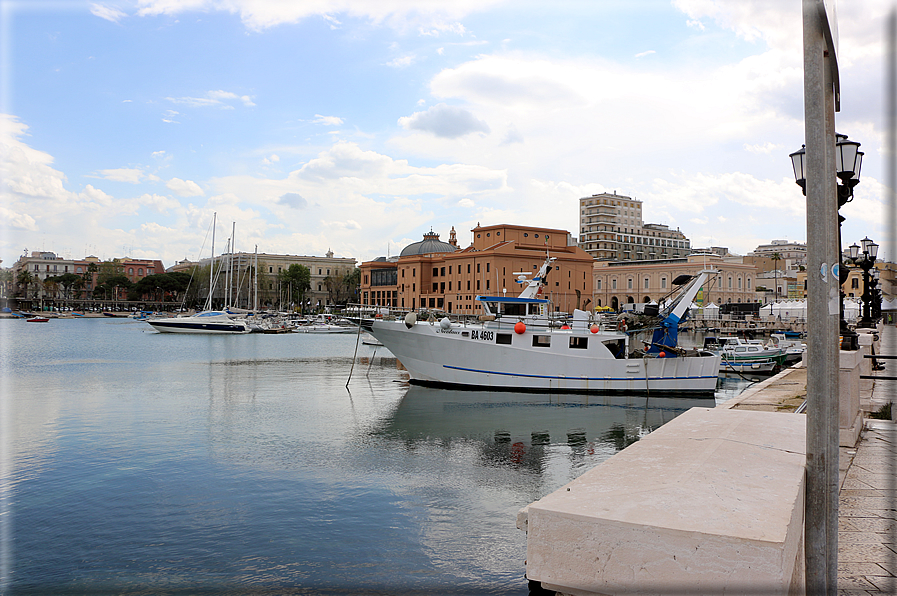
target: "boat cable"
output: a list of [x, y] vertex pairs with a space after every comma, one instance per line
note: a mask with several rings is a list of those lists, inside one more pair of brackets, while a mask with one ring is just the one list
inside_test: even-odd
[[352, 373], [354, 369], [354, 365], [357, 357], [358, 346], [360, 342], [361, 329], [362, 325], [361, 324], [363, 315], [359, 304], [358, 311], [358, 330], [356, 338], [356, 344], [352, 362], [350, 369], [349, 377], [347, 378], [346, 387], [348, 392], [348, 386], [351, 379]]

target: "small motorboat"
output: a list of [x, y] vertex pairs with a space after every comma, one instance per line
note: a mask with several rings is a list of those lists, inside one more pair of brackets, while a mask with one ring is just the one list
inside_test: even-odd
[[48, 322], [49, 320], [48, 318], [39, 316], [33, 316], [35, 317], [28, 318], [27, 317], [26, 322]]

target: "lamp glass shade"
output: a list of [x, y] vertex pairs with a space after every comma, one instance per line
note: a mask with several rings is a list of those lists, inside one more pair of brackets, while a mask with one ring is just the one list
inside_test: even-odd
[[862, 251], [864, 253], [869, 253], [870, 249], [869, 248], [870, 244], [873, 244], [873, 241], [867, 237], [866, 237], [861, 241]]
[[869, 245], [869, 253], [873, 260], [877, 257], [877, 254], [879, 246], [877, 243], [871, 242]]
[[864, 152], [858, 152], [853, 176], [852, 176], [851, 180], [855, 185], [859, 183], [861, 169]]
[[836, 161], [835, 165], [837, 176], [843, 180], [848, 180], [853, 177], [856, 170], [856, 166], [857, 154], [861, 143], [840, 138], [836, 145], [835, 157]]
[[849, 246], [849, 251], [850, 257], [851, 259], [855, 259], [858, 257], [860, 248], [856, 243], [853, 244]]
[[789, 155], [792, 161], [795, 179], [798, 184], [807, 179], [806, 178], [804, 167], [805, 161], [805, 145], [801, 149]]

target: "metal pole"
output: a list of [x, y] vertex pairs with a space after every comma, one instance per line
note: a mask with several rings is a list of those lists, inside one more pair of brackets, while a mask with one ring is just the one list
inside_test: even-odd
[[838, 261], [837, 197], [836, 192], [833, 76], [823, 30], [824, 25], [819, 0], [803, 0], [805, 131], [807, 170], [808, 317], [808, 346], [807, 487], [805, 506], [805, 553], [807, 594], [837, 594], [837, 519], [839, 356], [838, 344], [839, 283], [836, 265]]

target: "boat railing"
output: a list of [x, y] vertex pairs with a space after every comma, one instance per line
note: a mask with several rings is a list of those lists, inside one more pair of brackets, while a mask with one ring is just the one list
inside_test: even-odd
[[360, 319], [370, 320], [377, 318], [388, 320], [402, 320], [411, 312], [416, 313], [418, 322], [429, 322], [435, 325], [444, 318], [448, 318], [451, 322], [467, 327], [482, 327], [488, 324], [490, 328], [500, 330], [513, 330], [518, 322], [524, 322], [528, 329], [549, 333], [556, 330], [575, 328], [586, 330], [596, 323], [602, 332], [617, 329], [617, 320], [606, 319], [597, 313], [594, 318], [587, 321], [564, 318], [535, 319], [530, 316], [488, 314], [451, 313], [437, 309], [422, 308], [412, 309], [388, 306], [349, 304], [342, 312], [343, 316], [354, 322]]

